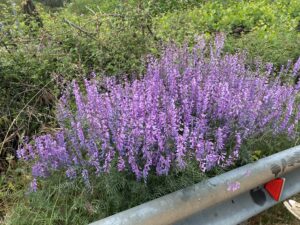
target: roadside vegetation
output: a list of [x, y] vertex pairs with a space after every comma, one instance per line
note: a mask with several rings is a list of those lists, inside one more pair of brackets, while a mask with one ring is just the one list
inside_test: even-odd
[[[296, 0], [216, 1], [194, 0], [130, 0], [126, 1], [82, 0], [4, 0], [0, 5], [0, 223], [9, 224], [85, 224], [171, 192], [274, 153], [299, 144], [299, 103], [298, 82], [300, 74], [300, 2]], [[146, 102], [151, 96], [154, 100]], [[255, 96], [250, 90], [256, 90]], [[224, 99], [230, 99], [225, 105]]]

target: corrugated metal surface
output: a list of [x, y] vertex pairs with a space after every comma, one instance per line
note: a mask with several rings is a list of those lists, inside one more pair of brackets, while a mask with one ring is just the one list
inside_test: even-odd
[[[205, 181], [135, 207], [95, 222], [91, 225], [130, 225], [143, 224], [141, 225], [178, 224], [236, 224], [259, 213], [276, 204], [260, 186], [276, 177], [282, 177], [286, 178], [286, 183], [281, 200], [300, 192], [300, 145], [257, 161]], [[236, 190], [233, 188], [238, 186], [241, 186]]]

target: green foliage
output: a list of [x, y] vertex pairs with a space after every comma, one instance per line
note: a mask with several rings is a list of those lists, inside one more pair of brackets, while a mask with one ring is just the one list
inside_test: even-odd
[[52, 7], [60, 7], [64, 6], [64, 5], [66, 1], [67, 0], [40, 0], [41, 2], [47, 6]]
[[115, 75], [121, 77], [127, 76], [135, 77], [142, 73], [144, 62], [140, 59], [149, 52], [153, 39], [148, 28], [149, 21], [145, 16], [145, 20], [138, 20], [139, 9], [125, 4], [116, 15], [104, 15], [99, 12], [89, 11], [89, 16], [85, 17], [74, 15], [67, 12], [49, 12], [38, 5], [38, 11], [44, 26], [40, 27], [35, 19], [22, 14], [21, 5], [6, 4], [1, 15], [2, 24], [0, 32], [0, 75], [1, 79], [0, 86], [0, 104], [0, 139], [5, 141], [0, 143], [1, 155], [5, 156], [5, 152], [9, 152], [13, 155], [18, 143], [18, 139], [24, 135], [30, 135], [41, 131], [42, 127], [52, 126], [55, 122], [52, 115], [54, 102], [64, 84], [70, 80], [84, 76], [88, 76], [92, 71], [100, 75]]
[[68, 6], [67, 11], [78, 14], [88, 14], [91, 9], [95, 11], [100, 11], [103, 13], [112, 13], [118, 11], [126, 5], [132, 8], [138, 8], [142, 7], [148, 9], [146, 10], [152, 14], [150, 15], [158, 15], [163, 14], [167, 12], [182, 10], [199, 6], [205, 1], [203, 0], [150, 0], [146, 1], [142, 0], [129, 0], [125, 1], [119, 0], [113, 0], [109, 1], [103, 0], [72, 0]]
[[230, 52], [234, 52], [238, 50], [248, 52], [249, 63], [253, 64], [256, 59], [259, 58], [266, 62], [272, 62], [279, 68], [284, 65], [290, 60], [294, 62], [299, 58], [300, 52], [299, 45], [300, 47], [300, 33], [295, 31], [286, 32], [285, 30], [271, 30], [268, 32], [261, 30], [257, 30], [245, 35], [240, 38], [229, 37], [226, 44], [225, 49]]
[[[178, 1], [170, 0], [166, 1], [156, 0], [143, 1], [139, 0], [121, 1], [113, 1], [93, 0], [88, 1], [74, 0], [67, 4], [65, 8], [54, 11], [49, 11], [40, 4], [36, 5], [44, 26], [40, 28], [33, 17], [28, 25], [28, 16], [23, 16], [20, 1], [14, 5], [11, 0], [2, 5], [0, 39], [0, 72], [1, 78], [0, 89], [1, 98], [0, 133], [1, 139], [8, 135], [20, 136], [24, 133], [30, 135], [38, 131], [42, 125], [52, 123], [52, 106], [55, 99], [59, 94], [59, 90], [64, 83], [74, 78], [87, 76], [93, 71], [100, 75], [114, 75], [120, 78], [126, 77], [133, 78], [140, 77], [145, 67], [145, 59], [148, 54], [159, 54], [161, 48], [165, 41], [173, 40], [193, 42], [195, 36], [204, 33], [209, 37], [215, 32], [222, 31], [229, 34], [226, 45], [227, 51], [248, 50], [249, 54], [249, 63], [253, 62], [256, 57], [260, 57], [265, 61], [272, 61], [278, 66], [286, 63], [288, 59], [295, 60], [300, 54], [298, 46], [299, 42], [299, 33], [295, 30], [298, 24], [300, 3], [296, 0], [288, 1], [279, 0], [274, 2], [270, 0], [248, 1], [210, 1], [184, 0]], [[8, 129], [20, 111], [21, 112], [10, 131]], [[18, 138], [14, 138], [14, 147], [15, 149]], [[21, 111], [25, 105], [27, 110]]]
[[204, 34], [209, 37], [216, 32], [223, 32], [228, 34], [227, 48], [231, 51], [235, 51], [239, 49], [248, 50], [250, 60], [254, 60], [255, 57], [260, 57], [266, 61], [273, 62], [276, 66], [280, 66], [286, 63], [288, 59], [295, 60], [300, 54], [300, 49], [297, 47], [299, 43], [299, 32], [296, 30], [300, 20], [300, 2], [296, 0], [288, 1], [283, 0], [273, 1], [269, 0], [249, 1], [237, 1], [229, 0], [227, 1], [211, 1], [204, 4], [200, 7], [185, 11], [181, 11], [169, 13], [164, 16], [157, 17], [155, 21], [155, 34], [164, 40], [175, 40], [181, 43], [184, 41], [193, 42], [196, 35]]
[[103, 0], [74, 0], [69, 3], [66, 10], [70, 12], [71, 13], [75, 13], [79, 15], [84, 14], [89, 14], [91, 9], [96, 11], [99, 10], [102, 12], [109, 13], [107, 12], [112, 12], [119, 6], [117, 5], [121, 2], [118, 0], [113, 0], [109, 1]]
[[[245, 33], [254, 30], [264, 28], [274, 28], [278, 26], [286, 28], [289, 30], [295, 28], [299, 20], [300, 12], [300, 4], [298, 0], [287, 1], [281, 0], [275, 1], [269, 0], [247, 1], [240, 1], [229, 0], [225, 1], [211, 1], [204, 4], [200, 7], [185, 11], [180, 11], [173, 13], [169, 13], [162, 17], [157, 18], [157, 22], [158, 30], [163, 37], [175, 37], [180, 34], [181, 39], [193, 34], [210, 32], [209, 33], [215, 32], [238, 33], [234, 30], [238, 28], [242, 29], [239, 33], [243, 32]], [[175, 27], [180, 29], [173, 30], [174, 26]]]
[[[47, 0], [34, 1], [44, 26], [40, 28], [33, 18], [28, 25], [21, 8], [21, 0], [0, 2], [0, 150], [4, 141], [4, 147], [0, 156], [0, 171], [9, 165], [9, 170], [0, 177], [0, 219], [6, 213], [5, 224], [85, 224], [179, 189], [200, 181], [205, 178], [196, 165], [190, 164], [185, 172], [173, 171], [169, 177], [150, 176], [147, 184], [138, 182], [130, 175], [113, 171], [108, 175], [92, 179], [93, 192], [86, 190], [81, 182], [69, 182], [59, 173], [54, 179], [40, 182], [40, 192], [30, 194], [26, 193], [29, 180], [26, 164], [17, 169], [10, 168], [15, 161], [10, 159], [15, 153], [19, 139], [26, 135], [32, 135], [57, 126], [53, 115], [53, 106], [65, 83], [75, 78], [80, 80], [94, 71], [99, 77], [108, 76], [116, 76], [120, 79], [126, 78], [133, 79], [142, 75], [145, 68], [145, 58], [149, 53], [158, 54], [165, 43], [171, 41], [193, 43], [197, 35], [203, 34], [209, 39], [214, 33], [222, 31], [228, 34], [225, 49], [230, 52], [247, 50], [250, 66], [258, 56], [264, 61], [272, 62], [279, 67], [290, 59], [295, 60], [300, 54], [300, 35], [299, 31], [300, 11], [300, 0], [240, 0], [209, 1], [201, 0], [130, 0], [126, 1], [116, 0], [80, 0], [64, 1], [65, 8], [50, 9], [39, 3]], [[242, 159], [236, 167], [298, 144], [298, 142], [291, 143], [286, 137], [274, 137], [266, 135], [247, 141], [242, 147]], [[207, 176], [213, 176], [223, 171], [213, 171]], [[62, 2], [57, 0], [47, 1], [52, 2]]]
[[286, 149], [299, 145], [299, 140], [300, 139], [296, 138], [293, 140], [289, 139], [287, 136], [283, 135], [277, 136], [275, 137], [269, 133], [265, 133], [265, 134], [258, 136], [252, 138], [248, 140], [241, 146], [240, 161], [240, 165], [244, 165], [258, 160], [262, 158], [266, 157], [279, 152]]
[[132, 174], [122, 173], [114, 170], [109, 174], [104, 174], [99, 177], [94, 177], [91, 179], [93, 190], [87, 190], [83, 182], [66, 180], [63, 174], [58, 174], [50, 180], [39, 183], [41, 190], [36, 193], [27, 193], [21, 190], [14, 195], [18, 202], [7, 216], [5, 220], [5, 224], [9, 225], [15, 224], [19, 225], [36, 224], [57, 224], [61, 225], [68, 224], [85, 224], [113, 214], [120, 211], [130, 208], [142, 203], [188, 186], [205, 179], [205, 176], [198, 169], [196, 165], [190, 165], [185, 172], [175, 171], [168, 176], [157, 177], [156, 175], [150, 175], [147, 183], [141, 182], [137, 182]]
[[[1, 193], [4, 197], [4, 201], [8, 201], [13, 207], [11, 207], [5, 218], [4, 223], [8, 225], [47, 224], [57, 224], [61, 225], [74, 224], [86, 224], [100, 219], [170, 193], [189, 186], [234, 168], [227, 168], [226, 171], [219, 168], [205, 174], [200, 171], [197, 162], [190, 161], [184, 171], [173, 171], [167, 176], [158, 176], [153, 173], [149, 175], [147, 182], [138, 182], [133, 174], [126, 172], [119, 173], [115, 168], [108, 174], [103, 174], [99, 177], [90, 177], [92, 190], [86, 189], [83, 180], [68, 180], [64, 174], [57, 173], [50, 179], [40, 180], [38, 184], [40, 189], [35, 193], [28, 193], [27, 185], [30, 178], [25, 175], [29, 173], [24, 169], [28, 167], [22, 165], [22, 169], [12, 170], [4, 181], [6, 188]], [[235, 167], [248, 163], [290, 147], [291, 147], [299, 142], [292, 142], [285, 136], [275, 138], [267, 134], [250, 140], [243, 144], [241, 153], [244, 160], [236, 163]], [[18, 182], [13, 184], [11, 183], [10, 176], [14, 176]]]

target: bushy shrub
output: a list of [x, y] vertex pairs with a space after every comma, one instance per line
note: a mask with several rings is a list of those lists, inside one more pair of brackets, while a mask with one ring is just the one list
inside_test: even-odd
[[146, 8], [152, 16], [157, 15], [179, 10], [182, 10], [199, 6], [205, 1], [201, 0], [152, 0], [148, 1], [138, 0], [127, 0], [129, 1], [115, 0], [108, 1], [102, 0], [72, 0], [68, 6], [68, 11], [77, 13], [78, 14], [85, 14], [90, 12], [90, 9], [96, 11], [100, 11], [105, 13], [109, 13], [116, 12], [126, 5], [132, 8]]
[[158, 33], [161, 33], [162, 37], [178, 36], [183, 39], [192, 35], [199, 32], [206, 33], [220, 32], [220, 31], [237, 35], [262, 28], [275, 28], [277, 27], [286, 28], [288, 32], [291, 29], [295, 29], [298, 23], [300, 14], [299, 13], [300, 4], [298, 0], [286, 1], [282, 0], [276, 1], [269, 0], [247, 1], [240, 1], [228, 0], [226, 1], [209, 1], [196, 8], [184, 11], [172, 12], [157, 18]]
[[174, 40], [180, 43], [187, 40], [190, 44], [194, 42], [194, 36], [200, 34], [204, 34], [208, 37], [217, 32], [221, 31], [230, 35], [226, 44], [227, 48], [234, 52], [239, 49], [248, 50], [248, 58], [251, 63], [258, 57], [262, 58], [266, 62], [272, 62], [277, 67], [286, 64], [288, 60], [296, 60], [300, 53], [298, 46], [299, 34], [297, 29], [300, 19], [300, 2], [296, 0], [288, 1], [283, 0], [275, 1], [269, 0], [247, 1], [236, 1], [229, 0], [225, 1], [209, 1], [196, 8], [188, 10], [166, 13], [165, 15], [155, 18], [154, 22], [155, 32], [158, 37], [164, 40]]
[[[61, 125], [61, 131], [36, 137], [32, 143], [26, 142], [18, 152], [20, 158], [33, 162], [32, 173], [34, 180], [32, 184], [33, 191], [37, 188], [36, 178], [49, 176], [53, 171], [60, 170], [65, 171], [67, 177], [72, 179], [79, 175], [83, 178], [88, 187], [91, 173], [98, 175], [109, 172], [112, 166], [121, 171], [133, 172], [138, 180], [142, 179], [146, 180], [150, 171], [155, 170], [157, 175], [168, 175], [173, 168], [184, 169], [189, 161], [197, 161], [201, 171], [206, 172], [217, 166], [226, 167], [233, 164], [238, 157], [241, 144], [246, 140], [254, 136], [270, 132], [274, 135], [287, 134], [292, 138], [295, 134], [300, 114], [298, 110], [299, 106], [296, 100], [297, 88], [287, 84], [281, 84], [281, 80], [272, 76], [272, 65], [268, 64], [264, 73], [259, 65], [255, 71], [246, 68], [242, 55], [221, 55], [224, 37], [220, 35], [216, 39], [214, 48], [210, 48], [209, 58], [206, 58], [205, 43], [202, 38], [190, 54], [187, 48], [179, 49], [173, 46], [166, 49], [161, 59], [151, 59], [145, 77], [132, 83], [118, 84], [111, 79], [101, 84], [93, 80], [85, 80], [85, 95], [80, 89], [76, 81], [73, 82], [72, 89], [76, 107], [72, 107], [72, 97], [67, 93], [62, 97], [58, 106], [57, 118]], [[300, 68], [300, 58], [293, 68], [292, 74], [297, 74]]]
[[[175, 40], [180, 43], [184, 40], [194, 44], [194, 36], [204, 32], [209, 38], [214, 33], [221, 30], [229, 34], [225, 46], [226, 51], [248, 50], [250, 56], [244, 63], [255, 69], [256, 63], [255, 57], [262, 57], [263, 61], [272, 61], [277, 68], [273, 69], [283, 82], [300, 79], [296, 77], [285, 76], [287, 68], [278, 69], [290, 59], [295, 61], [299, 55], [299, 1], [270, 0], [248, 1], [153, 0], [147, 1], [132, 0], [126, 1], [79, 0], [65, 1], [65, 8], [50, 9], [37, 3], [46, 0], [34, 1], [44, 26], [40, 27], [34, 18], [26, 20], [20, 8], [22, 0], [8, 1], [0, 2], [1, 11], [0, 20], [0, 171], [6, 171], [6, 164], [10, 169], [15, 167], [14, 155], [20, 139], [25, 135], [31, 136], [37, 133], [54, 132], [57, 125], [53, 113], [53, 105], [65, 84], [70, 80], [77, 79], [79, 86], [83, 86], [81, 81], [95, 72], [99, 76], [117, 76], [118, 81], [126, 77], [131, 79], [125, 86], [109, 86], [88, 80], [87, 83], [98, 89], [97, 99], [102, 99], [105, 91], [112, 91], [118, 87], [123, 92], [127, 90], [141, 91], [151, 79], [147, 78], [132, 84], [132, 80], [145, 73], [144, 60], [148, 53], [159, 55], [163, 41]], [[16, 202], [20, 203], [11, 219], [13, 224], [71, 224], [84, 224], [88, 221], [109, 215], [199, 181], [203, 174], [199, 169], [199, 160], [202, 166], [207, 161], [205, 154], [195, 159], [195, 149], [190, 148], [190, 141], [185, 144], [187, 154], [183, 161], [186, 165], [185, 170], [181, 170], [178, 164], [177, 141], [178, 137], [184, 136], [184, 126], [178, 121], [178, 135], [162, 130], [170, 137], [162, 143], [173, 149], [168, 176], [156, 176], [156, 170], [160, 171], [162, 164], [157, 164], [159, 153], [168, 162], [167, 154], [156, 152], [147, 158], [143, 158], [143, 152], [139, 151], [135, 158], [139, 167], [138, 178], [143, 171], [147, 172], [147, 159], [153, 161], [146, 179], [147, 183], [135, 182], [136, 177], [132, 172], [131, 165], [125, 153], [125, 171], [118, 173], [118, 162], [119, 150], [114, 146], [115, 157], [111, 160], [110, 174], [98, 177], [93, 176], [97, 165], [85, 146], [79, 146], [83, 165], [77, 165], [73, 159], [66, 164], [59, 160], [55, 152], [50, 151], [50, 156], [41, 164], [46, 176], [51, 175], [51, 179], [39, 180], [39, 185], [42, 189], [38, 196], [24, 197], [23, 189], [15, 200], [16, 191], [31, 178], [28, 173], [0, 176], [0, 205], [4, 202], [6, 206], [0, 208], [0, 217], [12, 207]], [[241, 161], [236, 162], [235, 166], [263, 157], [295, 145], [287, 136], [288, 130], [284, 130], [274, 137], [274, 131], [271, 129], [262, 135], [258, 132], [242, 139], [243, 143], [239, 153]], [[55, 140], [57, 135], [61, 134], [65, 136], [67, 156], [75, 154], [69, 136], [80, 142], [72, 128], [77, 123], [81, 124], [85, 138], [89, 144], [95, 140], [99, 153], [104, 153], [104, 158], [98, 158], [101, 171], [108, 156], [106, 149], [102, 152], [101, 145], [102, 136], [90, 137], [91, 124], [88, 118], [78, 118], [73, 97], [66, 95], [71, 111], [70, 117], [60, 132], [37, 138], [42, 144], [46, 140]], [[89, 191], [83, 195], [83, 184], [67, 190], [56, 187], [57, 183], [63, 182], [70, 183], [63, 177], [67, 170], [70, 175], [74, 170], [81, 179], [75, 180], [80, 182], [88, 172], [90, 185], [97, 190], [98, 195]], [[234, 149], [236, 138], [234, 134], [235, 128], [229, 126], [232, 132], [226, 136], [224, 149], [219, 151], [214, 150], [206, 157], [212, 157], [213, 167], [215, 158], [225, 155], [226, 161]], [[215, 147], [217, 140], [216, 131], [224, 125], [222, 121], [215, 125], [210, 117], [208, 121], [208, 132], [204, 140]], [[22, 171], [29, 164], [39, 163], [45, 155], [41, 154], [23, 165]], [[131, 138], [136, 135], [132, 130], [135, 123], [131, 121], [127, 126], [123, 127]], [[170, 103], [163, 105], [160, 101], [159, 112], [169, 114]], [[175, 112], [182, 118], [185, 114], [179, 111], [185, 107], [175, 102]], [[86, 91], [78, 91], [82, 96], [84, 105], [88, 105]], [[289, 86], [273, 80], [270, 84], [281, 88]], [[128, 94], [128, 106], [132, 107], [134, 95]], [[127, 115], [123, 108], [114, 107], [120, 115]], [[212, 101], [217, 100], [218, 94], [208, 99]], [[283, 114], [287, 112], [287, 105], [283, 105]], [[142, 136], [134, 143], [142, 143]], [[254, 72], [247, 68], [253, 79]], [[158, 149], [158, 144], [153, 144], [153, 149]], [[112, 146], [119, 141], [112, 139]], [[205, 173], [214, 175], [214, 170]], [[256, 72], [261, 76], [267, 72]], [[126, 139], [125, 143], [129, 145], [131, 141]], [[295, 119], [296, 109], [291, 119]], [[274, 80], [275, 74], [269, 79]], [[122, 118], [109, 124], [114, 124]], [[33, 140], [29, 145], [35, 145]], [[143, 99], [148, 95], [142, 94]], [[58, 167], [54, 164], [57, 159]], [[52, 2], [63, 2], [58, 0]]]
[[[67, 81], [81, 77], [87, 77], [94, 71], [100, 76], [108, 75], [121, 77], [129, 74], [136, 78], [143, 70], [143, 62], [142, 58], [149, 50], [152, 38], [143, 34], [141, 29], [143, 22], [134, 24], [136, 14], [129, 12], [125, 19], [122, 17], [106, 16], [103, 22], [99, 22], [101, 15], [96, 15], [85, 18], [78, 16], [73, 16], [67, 13], [49, 12], [37, 4], [36, 7], [43, 22], [43, 27], [39, 27], [34, 19], [27, 25], [19, 5], [3, 4], [3, 10], [1, 14], [0, 69], [1, 80], [0, 85], [0, 137], [1, 141], [0, 148], [1, 162], [5, 160], [7, 154], [15, 155], [15, 150], [18, 144], [18, 140], [24, 135], [30, 136], [55, 124], [52, 107], [56, 98]], [[96, 22], [83, 25], [91, 19]]]
[[40, 0], [42, 3], [50, 7], [63, 7], [66, 2], [65, 0]]
[[275, 67], [280, 70], [281, 66], [287, 64], [288, 61], [296, 62], [296, 61], [300, 54], [300, 51], [298, 47], [300, 44], [300, 33], [295, 31], [289, 31], [277, 29], [267, 31], [263, 30], [257, 30], [242, 36], [241, 38], [229, 37], [226, 44], [226, 51], [231, 52], [242, 51], [246, 51], [248, 54], [248, 64], [251, 65], [255, 64], [255, 61], [260, 60], [267, 62], [273, 62]]
[[[280, 1], [272, 2], [267, 0], [253, 1], [233, 1], [211, 2], [190, 0], [186, 1], [161, 1], [97, 1], [89, 2], [82, 2], [78, 0], [66, 5], [66, 8], [55, 11], [50, 11], [36, 3], [36, 7], [44, 26], [40, 28], [34, 18], [27, 26], [18, 0], [15, 4], [5, 4], [1, 12], [0, 74], [3, 79], [0, 84], [1, 104], [0, 136], [5, 142], [2, 152], [10, 152], [14, 155], [14, 149], [18, 142], [17, 136], [28, 135], [40, 132], [41, 128], [55, 123], [52, 118], [52, 106], [56, 96], [61, 95], [59, 90], [66, 80], [70, 80], [88, 76], [94, 71], [100, 76], [116, 76], [121, 79], [128, 76], [133, 80], [144, 73], [145, 56], [150, 53], [159, 55], [164, 41], [173, 40], [180, 42], [184, 39], [193, 43], [195, 35], [207, 32], [208, 36], [213, 32], [221, 30], [234, 34], [233, 29], [239, 28], [235, 24], [246, 23], [247, 31], [251, 28], [252, 32], [239, 38], [229, 37], [226, 46], [227, 51], [234, 52], [238, 49], [247, 49], [250, 57], [248, 64], [254, 64], [254, 57], [262, 57], [264, 61], [272, 61], [278, 68], [289, 59], [294, 60], [300, 55], [298, 46], [299, 34], [294, 30], [299, 20], [299, 1]], [[74, 7], [85, 11], [74, 15]], [[273, 27], [280, 27], [279, 31]], [[9, 109], [4, 105], [11, 105]], [[15, 138], [8, 139], [4, 136]], [[14, 123], [10, 130], [8, 128]]]
[[[135, 206], [178, 190], [198, 182], [206, 178], [203, 173], [200, 173], [196, 166], [190, 164], [184, 171], [173, 173], [168, 176], [156, 176], [150, 173], [146, 184], [143, 182], [136, 182], [134, 175], [118, 172], [116, 168], [112, 168], [111, 173], [90, 180], [93, 191], [87, 189], [83, 182], [79, 180], [66, 180], [62, 172], [54, 174], [50, 179], [39, 181], [40, 188], [38, 192], [32, 193], [28, 193], [28, 176], [24, 173], [9, 173], [18, 181], [13, 193], [7, 191], [7, 195], [1, 196], [4, 202], [12, 202], [11, 208], [4, 219], [3, 224], [12, 225], [22, 225], [57, 224], [61, 225], [80, 224], [87, 224]], [[2, 210], [6, 209], [0, 207], [0, 216]], [[19, 186], [23, 183], [23, 187]]]

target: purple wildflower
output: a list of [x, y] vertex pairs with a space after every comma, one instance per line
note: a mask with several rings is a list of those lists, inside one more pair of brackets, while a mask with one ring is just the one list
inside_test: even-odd
[[37, 179], [35, 178], [31, 181], [30, 186], [30, 192], [36, 192], [38, 188]]
[[297, 75], [298, 71], [300, 71], [300, 56], [295, 64], [294, 63], [293, 74], [294, 76]]
[[73, 168], [71, 167], [67, 169], [66, 172], [66, 176], [70, 179], [75, 179], [77, 177], [76, 170]]
[[[62, 129], [53, 135], [48, 134], [35, 137], [31, 144], [27, 142], [17, 151], [18, 157], [33, 163], [32, 172], [34, 178], [50, 176], [53, 171], [62, 171], [71, 179], [81, 174], [86, 186], [90, 185], [89, 175], [109, 172], [114, 165], [120, 171], [128, 171], [134, 173], [137, 180], [146, 179], [151, 170], [155, 170], [158, 175], [167, 175], [175, 167], [183, 170], [190, 159], [199, 162], [199, 169], [205, 172], [218, 166], [225, 167], [233, 164], [238, 159], [241, 146], [246, 139], [271, 131], [273, 135], [286, 134], [294, 138], [300, 115], [297, 99], [298, 89], [288, 84], [283, 84], [277, 79], [270, 79], [264, 76], [272, 74], [272, 66], [268, 64], [265, 71], [261, 71], [262, 66], [259, 62], [256, 71], [246, 67], [245, 57], [241, 55], [221, 55], [224, 38], [221, 34], [215, 41], [215, 48], [211, 47], [211, 57], [207, 57], [205, 45], [202, 39], [190, 53], [187, 47], [177, 49], [174, 45], [167, 48], [160, 59], [151, 58], [144, 79], [119, 84], [112, 78], [100, 83], [108, 92], [99, 91], [99, 82], [95, 80], [85, 80], [83, 91], [74, 80], [72, 87], [74, 91], [66, 92], [59, 102], [57, 116]], [[294, 72], [299, 70], [300, 59], [294, 66]]]
[[82, 177], [86, 186], [86, 187], [91, 188], [90, 182], [89, 179], [89, 174], [87, 170], [85, 169], [83, 169], [82, 172]]

